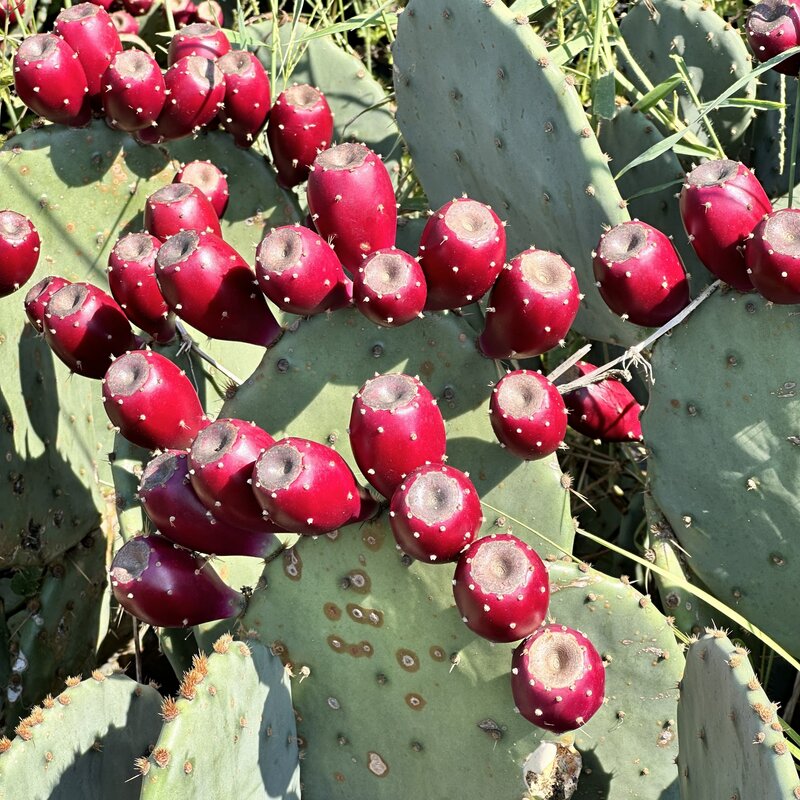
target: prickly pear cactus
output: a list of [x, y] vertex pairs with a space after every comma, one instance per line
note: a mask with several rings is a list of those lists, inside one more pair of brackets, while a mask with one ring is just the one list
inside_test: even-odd
[[[632, 345], [643, 337], [642, 330], [615, 317], [599, 296], [592, 270], [591, 253], [606, 226], [629, 219], [624, 204], [577, 95], [568, 77], [550, 59], [544, 42], [503, 3], [480, 0], [411, 0], [400, 18], [394, 49], [397, 120], [432, 208], [436, 208], [463, 192], [492, 206], [508, 224], [509, 257], [532, 245], [560, 253], [575, 270], [584, 299], [574, 329], [592, 338]], [[458, 42], [458, 47], [441, 47], [443, 41]]]
[[[701, 102], [712, 101], [752, 69], [752, 58], [740, 33], [714, 11], [713, 5], [697, 0], [642, 0], [632, 6], [620, 23], [620, 31], [636, 64], [647, 76], [653, 87], [678, 72], [673, 56], [678, 55], [684, 59], [695, 91]], [[726, 148], [741, 138], [754, 116], [754, 110], [746, 106], [722, 108], [711, 113], [710, 119], [721, 144]], [[699, 111], [689, 93], [683, 87], [678, 92], [681, 117], [691, 121]], [[623, 59], [621, 70], [643, 91], [647, 91], [630, 63], [626, 64]], [[738, 96], [753, 99], [756, 95], [756, 80], [752, 79]], [[690, 129], [703, 141], [710, 140], [706, 131], [699, 122]]]
[[213, 642], [213, 654], [195, 656], [192, 668], [183, 677], [178, 700], [167, 698], [162, 705], [163, 729], [149, 758], [139, 763], [142, 779], [141, 800], [192, 800], [199, 797], [224, 797], [234, 786], [237, 796], [263, 798], [267, 800], [300, 800], [297, 738], [288, 677], [280, 661], [258, 642], [239, 642], [226, 635]]
[[[316, 37], [307, 41], [302, 40], [313, 32], [308, 26], [300, 23], [293, 29], [289, 23], [280, 26], [281, 56], [286, 56], [293, 68], [287, 78], [282, 76], [273, 79], [272, 93], [276, 96], [294, 83], [308, 83], [321, 89], [334, 115], [335, 143], [350, 141], [363, 142], [381, 156], [395, 184], [398, 178], [402, 148], [399, 132], [388, 104], [388, 99], [382, 85], [368, 73], [362, 61], [337, 45], [331, 37]], [[246, 28], [248, 45], [269, 72], [272, 67], [272, 23], [268, 21], [254, 24]]]
[[15, 739], [0, 738], [0, 797], [4, 800], [105, 800], [110, 796], [124, 800], [136, 800], [139, 796], [139, 784], [129, 780], [134, 774], [133, 760], [145, 756], [158, 737], [162, 721], [158, 715], [160, 696], [154, 688], [139, 684], [122, 675], [105, 676], [96, 671], [92, 677], [82, 682], [75, 678], [67, 680], [67, 688], [55, 697], [49, 696], [18, 725]]
[[[399, 795], [525, 798], [525, 762], [543, 739], [553, 739], [515, 713], [510, 684], [511, 645], [493, 646], [472, 634], [461, 622], [451, 594], [451, 568], [403, 563], [384, 521], [343, 531], [334, 539], [306, 540], [267, 567], [242, 625], [289, 664], [294, 675], [293, 692], [302, 747], [301, 772], [305, 797], [396, 799]], [[550, 565], [551, 617], [586, 631], [607, 663], [606, 704], [575, 739], [586, 766], [576, 798], [675, 798], [676, 686], [683, 663], [668, 622], [633, 587], [588, 569], [557, 561]], [[229, 561], [233, 582], [254, 581], [258, 571], [242, 559]], [[216, 624], [199, 636], [206, 644], [224, 628]], [[525, 530], [516, 527], [515, 534], [536, 541]]]
[[[692, 287], [696, 293], [715, 279], [696, 257], [684, 228], [675, 195], [680, 192], [685, 173], [674, 152], [668, 149], [656, 159], [631, 170], [621, 177], [617, 183], [620, 191], [627, 202], [630, 215], [657, 228], [671, 238], [691, 279]], [[647, 115], [628, 106], [618, 108], [614, 119], [601, 122], [599, 137], [600, 146], [611, 158], [611, 168], [616, 172], [663, 139], [656, 125]]]
[[800, 542], [788, 533], [800, 526], [796, 497], [800, 491], [800, 474], [796, 468], [800, 433], [800, 358], [795, 344], [800, 334], [800, 319], [786, 306], [774, 306], [756, 295], [714, 294], [668, 337], [657, 342], [651, 363], [657, 377], [642, 421], [645, 438], [651, 453], [648, 463], [653, 495], [687, 555], [689, 566], [712, 592], [778, 641], [795, 656], [800, 655], [800, 630], [785, 609], [799, 597], [793, 567], [800, 558]]
[[710, 630], [690, 645], [686, 654], [686, 669], [680, 684], [680, 697], [678, 705], [678, 724], [681, 734], [678, 762], [681, 800], [703, 800], [714, 797], [771, 798], [790, 800], [800, 796], [800, 781], [778, 718], [777, 709], [760, 686], [745, 649], [734, 645], [721, 630]]

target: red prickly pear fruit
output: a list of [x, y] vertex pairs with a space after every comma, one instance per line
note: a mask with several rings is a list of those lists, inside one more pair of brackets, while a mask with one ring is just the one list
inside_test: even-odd
[[24, 302], [25, 311], [29, 320], [39, 333], [44, 333], [46, 306], [51, 296], [61, 288], [68, 286], [71, 282], [59, 276], [47, 276], [38, 282], [27, 292]]
[[214, 0], [204, 0], [196, 5], [195, 18], [197, 22], [223, 27], [224, 23], [224, 17], [223, 10], [219, 3]]
[[104, 89], [102, 99], [105, 116], [112, 127], [127, 132], [136, 132], [153, 125], [162, 111], [166, 99], [164, 78], [160, 68], [154, 59], [146, 53], [136, 50], [129, 50], [115, 55], [105, 72], [103, 78]]
[[165, 0], [165, 7], [168, 3], [172, 12], [173, 20], [176, 26], [180, 28], [184, 27], [194, 21], [197, 7], [192, 0]]
[[536, 356], [562, 344], [578, 312], [581, 296], [573, 268], [556, 253], [529, 248], [514, 258], [501, 273], [492, 289], [488, 302], [485, 327], [478, 340], [479, 349], [489, 358], [524, 358]]
[[199, 234], [195, 231], [185, 231], [169, 238], [160, 248], [156, 261], [156, 274], [160, 289], [166, 301], [179, 317], [210, 337], [270, 347], [281, 337], [282, 329], [270, 310], [259, 288], [255, 273], [234, 248], [213, 234]]
[[122, 45], [116, 29], [107, 11], [87, 1], [62, 10], [58, 15], [54, 24], [54, 31], [74, 50], [86, 76], [89, 97], [99, 96], [103, 88], [102, 78], [114, 55], [122, 51]]
[[165, 449], [187, 449], [198, 434], [208, 423], [196, 391], [184, 372], [166, 357], [151, 351], [134, 351], [116, 358], [107, 369], [103, 381], [102, 398], [107, 415], [126, 440], [148, 450]]
[[[119, 35], [138, 35], [140, 30], [138, 19], [126, 10], [118, 10], [113, 12], [109, 15], [115, 29]], [[107, 82], [103, 81], [104, 87]], [[132, 53], [137, 51], [128, 51]]]
[[173, 340], [176, 333], [175, 318], [161, 294], [155, 275], [155, 261], [161, 242], [155, 237], [145, 233], [131, 233], [118, 240], [110, 254], [107, 273], [112, 296], [118, 302], [128, 318], [137, 326], [151, 335], [155, 341], [166, 343]]
[[496, 436], [500, 443], [516, 456], [525, 460], [536, 460], [554, 453], [563, 443], [567, 425], [567, 412], [563, 398], [556, 387], [541, 374], [528, 370], [515, 370], [507, 373], [494, 387], [490, 401], [490, 420]]
[[307, 84], [295, 84], [278, 96], [270, 112], [267, 135], [274, 165], [277, 171], [279, 185], [288, 189], [300, 184], [308, 178], [310, 168], [318, 153], [330, 147], [333, 138], [334, 124], [333, 114], [322, 92]]
[[503, 268], [506, 257], [506, 238], [504, 225], [489, 205], [464, 197], [447, 203], [430, 217], [422, 233], [419, 249], [419, 258], [428, 286], [427, 310], [455, 309], [479, 300], [489, 291]]
[[219, 27], [205, 23], [194, 23], [186, 26], [176, 33], [170, 41], [168, 52], [168, 63], [170, 67], [185, 56], [199, 56], [213, 61], [231, 51], [231, 45], [225, 34]]
[[403, 552], [422, 562], [431, 563], [445, 563], [457, 560], [460, 554], [472, 541], [483, 521], [480, 498], [468, 474], [441, 464], [428, 464], [411, 471], [392, 495], [390, 510], [390, 525], [397, 543]]
[[89, 378], [102, 379], [112, 359], [130, 350], [136, 350], [139, 344], [123, 311], [112, 297], [94, 285], [86, 283], [72, 283], [53, 293], [45, 306], [44, 336], [53, 351], [73, 372]]
[[693, 248], [699, 259], [714, 275], [740, 291], [752, 291], [753, 286], [746, 270], [742, 248], [745, 240], [763, 216], [772, 212], [772, 206], [762, 186], [755, 176], [744, 164], [726, 159], [705, 162], [687, 174], [680, 196], [680, 211], [684, 226]]
[[[623, 442], [638, 441], [643, 437], [639, 418], [642, 408], [627, 388], [618, 380], [608, 378], [566, 393], [563, 397], [568, 413], [568, 424], [575, 430], [587, 436], [607, 442]], [[579, 376], [585, 376], [595, 371], [598, 367], [586, 362], [580, 361], [575, 364], [574, 371]]]
[[225, 90], [224, 107], [219, 113], [224, 129], [233, 136], [237, 146], [244, 148], [251, 147], [266, 123], [270, 112], [271, 88], [268, 74], [258, 59], [250, 51], [236, 50], [225, 55], [217, 61], [217, 65], [225, 77]]
[[778, 304], [793, 304], [800, 303], [800, 238], [800, 210], [791, 208], [775, 211], [767, 216], [757, 224], [745, 244], [744, 255], [748, 274], [756, 290], [769, 301]]
[[686, 306], [690, 300], [688, 280], [679, 256], [669, 238], [656, 228], [637, 220], [632, 220], [617, 225], [602, 235], [597, 250], [593, 255], [594, 274], [602, 298], [614, 313], [635, 324], [650, 327], [657, 327], [666, 323]]
[[273, 229], [260, 243], [256, 252], [256, 274], [261, 291], [281, 309], [291, 313], [309, 316], [329, 309], [342, 307], [349, 304], [345, 283], [347, 279], [339, 261], [330, 245], [316, 233], [297, 224]]
[[235, 555], [265, 557], [271, 549], [274, 541], [273, 533], [247, 530], [229, 524], [215, 517], [202, 503], [191, 486], [188, 468], [188, 455], [184, 452], [171, 450], [155, 456], [145, 467], [138, 490], [138, 496], [147, 515], [161, 534], [177, 544], [200, 552], [222, 556]]
[[421, 316], [426, 302], [426, 285], [424, 273], [418, 261], [408, 254], [394, 247], [374, 251], [364, 259], [353, 279], [353, 296], [355, 305], [369, 320], [386, 327], [399, 327]]
[[23, 40], [14, 57], [13, 63], [15, 87], [19, 98], [36, 114], [52, 122], [78, 127], [86, 125], [90, 120], [91, 116], [86, 75], [75, 51], [60, 37], [50, 33], [28, 36]]
[[354, 273], [361, 265], [364, 256], [395, 244], [397, 216], [393, 186], [388, 171], [378, 156], [363, 144], [345, 143], [321, 152], [314, 161], [308, 178], [307, 191], [309, 208], [319, 233], [331, 242], [344, 267]]
[[25, 11], [25, 5], [24, 0], [0, 0], [0, 27], [5, 28], [7, 23], [9, 28], [13, 27], [16, 22], [18, 13], [21, 19]]
[[227, 586], [220, 578], [208, 561], [158, 535], [135, 537], [122, 546], [113, 560], [110, 571], [110, 580], [114, 596], [124, 609], [140, 620], [155, 627], [186, 627], [235, 616], [244, 610], [245, 602], [243, 595]]
[[581, 727], [596, 713], [603, 704], [605, 687], [605, 666], [598, 652], [585, 634], [563, 625], [551, 624], [542, 627], [518, 645], [512, 659], [511, 680], [514, 702], [521, 715], [536, 726], [558, 734]]
[[[762, 0], [748, 11], [744, 26], [746, 37], [758, 62], [764, 62], [800, 44], [800, 2], [796, 0]], [[796, 78], [800, 67], [800, 55], [795, 55], [785, 60], [773, 68], [777, 72]]]
[[196, 160], [183, 165], [173, 180], [173, 183], [189, 184], [197, 188], [204, 194], [211, 204], [218, 218], [222, 217], [227, 207], [229, 199], [229, 191], [227, 177], [220, 169], [209, 161]]
[[126, 12], [134, 17], [142, 16], [148, 13], [155, 4], [156, 0], [122, 0], [122, 3]]
[[164, 76], [167, 98], [154, 131], [142, 132], [144, 140], [150, 144], [155, 136], [155, 141], [175, 140], [197, 132], [214, 118], [223, 104], [225, 95], [225, 77], [214, 62], [201, 56], [185, 56], [169, 67]]
[[453, 589], [455, 601], [464, 622], [470, 630], [489, 641], [506, 643], [519, 640], [529, 635], [541, 625], [547, 613], [550, 593], [548, 574], [544, 563], [532, 547], [511, 533], [489, 535], [474, 541], [459, 557], [453, 579]]
[[98, 6], [109, 12], [111, 8], [117, 0], [89, 0], [93, 4]]
[[281, 529], [264, 517], [261, 507], [252, 489], [252, 475], [255, 463], [260, 456], [275, 441], [271, 436], [253, 423], [237, 419], [218, 419], [198, 434], [189, 453], [189, 474], [192, 487], [204, 505], [215, 517], [232, 525], [259, 532], [274, 532]]
[[349, 424], [349, 437], [356, 463], [371, 485], [389, 500], [404, 478], [415, 469], [427, 463], [442, 463], [445, 459], [446, 442], [444, 422], [435, 399], [418, 378], [398, 373], [377, 376], [367, 381], [355, 396]]
[[219, 218], [211, 202], [199, 188], [189, 183], [173, 183], [158, 190], [147, 198], [144, 215], [144, 224], [147, 231], [163, 242], [170, 237], [183, 231], [209, 232], [221, 237], [221, 230]]
[[25, 216], [12, 210], [2, 210], [0, 214], [0, 297], [6, 296], [17, 290], [30, 279], [35, 270], [40, 255], [40, 237], [33, 223]]
[[361, 511], [361, 500], [357, 483], [350, 469], [342, 457], [329, 447], [309, 440], [296, 437], [288, 437], [274, 443], [261, 454], [254, 466], [252, 476], [252, 487], [258, 501], [270, 519], [287, 530], [303, 535], [320, 535], [332, 532], [354, 520]]

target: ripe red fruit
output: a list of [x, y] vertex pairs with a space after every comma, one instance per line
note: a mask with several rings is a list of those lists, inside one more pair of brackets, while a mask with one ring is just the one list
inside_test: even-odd
[[168, 66], [171, 66], [185, 56], [199, 56], [213, 61], [231, 51], [231, 45], [226, 35], [219, 27], [203, 22], [188, 25], [180, 30], [171, 38], [168, 51]]
[[108, 277], [111, 293], [131, 321], [159, 342], [170, 342], [175, 336], [175, 318], [161, 294], [155, 275], [155, 260], [162, 242], [147, 233], [131, 233], [119, 239], [109, 255]]
[[254, 531], [273, 532], [279, 529], [265, 518], [251, 487], [253, 468], [261, 453], [275, 441], [271, 436], [253, 423], [237, 419], [218, 419], [198, 434], [189, 453], [189, 471], [192, 487], [204, 505], [215, 517], [233, 525]]
[[405, 476], [427, 462], [440, 463], [444, 461], [446, 446], [444, 422], [435, 400], [427, 388], [417, 378], [403, 374], [391, 373], [370, 378], [354, 397], [349, 426], [349, 438], [357, 465], [370, 484], [386, 498], [390, 498]]
[[24, 38], [14, 57], [13, 63], [15, 87], [19, 98], [36, 114], [52, 122], [79, 127], [86, 125], [90, 120], [91, 114], [88, 92], [87, 78], [75, 52], [64, 40], [54, 34], [31, 35]]
[[359, 515], [361, 504], [357, 482], [343, 458], [329, 447], [303, 438], [289, 437], [278, 441], [266, 448], [255, 463], [252, 474], [252, 487], [256, 498], [270, 519], [287, 530], [304, 535], [319, 535], [331, 532], [353, 521]]
[[772, 213], [759, 222], [746, 242], [744, 250], [745, 262], [749, 276], [755, 289], [771, 302], [779, 304], [794, 304], [800, 302], [800, 237], [800, 209], [783, 209]]
[[151, 351], [135, 351], [115, 358], [104, 375], [102, 398], [107, 415], [125, 439], [145, 449], [184, 449], [189, 447], [197, 435], [208, 423], [195, 388], [184, 372], [166, 357]]
[[679, 256], [669, 238], [656, 228], [636, 220], [621, 223], [602, 235], [593, 260], [594, 273], [602, 298], [613, 312], [637, 325], [657, 327], [665, 324], [688, 304], [690, 299], [688, 280]]
[[333, 138], [334, 124], [333, 114], [322, 92], [307, 84], [296, 84], [279, 95], [271, 109], [267, 134], [273, 161], [278, 174], [278, 184], [286, 188], [292, 188], [308, 178], [310, 168], [318, 153], [330, 147]]
[[518, 645], [512, 659], [511, 683], [515, 704], [522, 716], [538, 727], [559, 734], [583, 726], [603, 705], [605, 685], [605, 667], [596, 649], [585, 634], [563, 625], [551, 624], [542, 627]]
[[[747, 12], [744, 28], [746, 36], [758, 62], [764, 62], [800, 44], [800, 3], [796, 0], [762, 0]], [[785, 60], [773, 69], [777, 72], [797, 78], [800, 67], [800, 55], [795, 55]]]
[[490, 401], [490, 420], [497, 439], [515, 455], [525, 460], [533, 460], [545, 457], [556, 451], [563, 443], [567, 425], [567, 412], [563, 398], [556, 387], [546, 378], [539, 373], [527, 370], [518, 370], [507, 373], [494, 387]]
[[269, 78], [266, 71], [254, 54], [244, 50], [236, 50], [227, 54], [217, 61], [217, 65], [225, 77], [225, 88], [224, 107], [219, 114], [224, 129], [232, 135], [238, 147], [250, 148], [266, 123], [270, 112], [271, 90]]
[[52, 293], [45, 307], [44, 336], [53, 351], [73, 372], [87, 377], [99, 379], [103, 377], [112, 359], [130, 350], [136, 349], [139, 344], [123, 311], [112, 297], [94, 285], [86, 283], [72, 283]]
[[441, 464], [429, 464], [417, 468], [408, 475], [393, 494], [390, 507], [390, 523], [396, 542], [403, 552], [425, 563], [443, 563], [455, 561], [479, 530], [483, 519], [480, 498], [468, 474]]
[[393, 246], [373, 252], [365, 258], [353, 278], [353, 296], [355, 305], [362, 314], [377, 324], [388, 327], [399, 327], [421, 316], [426, 303], [426, 283], [422, 268], [416, 259]]
[[185, 231], [170, 237], [162, 246], [156, 259], [156, 275], [163, 296], [175, 313], [191, 325], [212, 338], [247, 342], [265, 347], [273, 345], [282, 334], [282, 329], [270, 310], [258, 286], [255, 274], [235, 249], [213, 234], [199, 234], [195, 231]]
[[221, 230], [219, 218], [211, 202], [199, 188], [188, 183], [173, 183], [158, 190], [147, 198], [144, 215], [144, 226], [149, 233], [162, 241], [182, 231], [209, 232], [221, 237]]
[[716, 276], [740, 291], [751, 291], [753, 287], [744, 263], [743, 248], [744, 241], [764, 215], [772, 212], [772, 206], [763, 188], [752, 172], [741, 163], [725, 159], [704, 162], [687, 174], [680, 196], [680, 211], [685, 229], [700, 261]]
[[17, 290], [30, 279], [34, 272], [39, 259], [40, 247], [40, 238], [34, 225], [26, 216], [12, 210], [2, 210], [0, 214], [0, 297], [6, 296]]
[[142, 16], [147, 13], [148, 13], [155, 3], [155, 0], [122, 0], [122, 3], [125, 9], [125, 12], [134, 17]]
[[105, 115], [111, 127], [128, 132], [134, 132], [151, 126], [157, 119], [163, 108], [166, 99], [164, 78], [160, 68], [154, 59], [146, 53], [136, 50], [129, 50], [117, 54], [112, 60], [104, 74], [102, 100]]
[[155, 627], [186, 627], [214, 620], [230, 618], [243, 611], [245, 603], [244, 597], [224, 583], [206, 560], [174, 544], [160, 535], [135, 537], [122, 546], [113, 560], [110, 571], [110, 580], [114, 596], [123, 608], [137, 618]]
[[0, 0], [0, 27], [5, 28], [7, 22], [10, 29], [16, 24], [18, 12], [20, 18], [24, 16], [25, 6], [24, 0]]
[[[609, 378], [566, 393], [563, 397], [568, 413], [568, 425], [587, 436], [607, 442], [639, 440], [643, 437], [639, 418], [642, 408], [627, 388], [618, 380]], [[576, 377], [586, 375], [595, 371], [597, 367], [586, 362], [580, 361], [575, 364]]]
[[256, 252], [256, 274], [261, 291], [282, 310], [306, 316], [349, 304], [345, 273], [331, 246], [316, 233], [298, 224], [273, 229], [260, 243]]
[[54, 24], [54, 30], [76, 53], [86, 77], [89, 97], [94, 97], [100, 94], [103, 88], [102, 77], [115, 54], [122, 51], [122, 46], [116, 29], [107, 11], [95, 4], [84, 2], [62, 10], [58, 15]]
[[59, 276], [47, 276], [38, 282], [27, 292], [24, 302], [25, 311], [29, 320], [39, 333], [44, 333], [44, 326], [46, 305], [50, 298], [55, 292], [71, 283], [71, 282]]
[[248, 530], [231, 525], [215, 517], [200, 501], [190, 483], [188, 469], [188, 457], [186, 453], [172, 450], [155, 456], [145, 467], [138, 490], [138, 496], [147, 515], [161, 534], [177, 544], [200, 552], [218, 555], [236, 555], [266, 557], [275, 541], [272, 533]]
[[527, 636], [540, 626], [547, 613], [550, 593], [547, 569], [539, 556], [531, 546], [511, 533], [489, 535], [475, 541], [460, 555], [453, 578], [454, 597], [463, 621], [473, 632], [490, 641], [499, 642], [512, 642]]
[[395, 245], [397, 214], [393, 186], [388, 172], [379, 157], [363, 144], [345, 143], [324, 151], [317, 156], [312, 166], [307, 185], [308, 205], [318, 231], [325, 238], [330, 240], [345, 269], [355, 272], [360, 266], [364, 256], [374, 251]]
[[555, 253], [530, 248], [514, 258], [500, 274], [490, 294], [486, 311], [485, 328], [478, 340], [479, 349], [489, 358], [526, 358], [542, 354], [563, 342], [578, 312], [581, 297], [573, 268]]
[[428, 287], [427, 310], [455, 309], [479, 300], [489, 291], [503, 268], [506, 256], [506, 238], [504, 225], [489, 205], [464, 197], [447, 203], [430, 217], [422, 233], [419, 249], [419, 257]]
[[[118, 34], [138, 35], [140, 30], [139, 22], [133, 15], [126, 10], [118, 10], [113, 12], [109, 15], [113, 25]], [[105, 86], [105, 81], [102, 82]]]
[[222, 217], [227, 207], [229, 199], [229, 189], [226, 175], [216, 166], [209, 161], [196, 160], [183, 165], [173, 180], [173, 183], [189, 184], [199, 189], [211, 203], [218, 218]]
[[164, 75], [167, 99], [154, 129], [141, 131], [140, 140], [149, 144], [181, 138], [197, 132], [214, 118], [225, 99], [225, 77], [213, 61], [201, 56], [187, 56], [175, 62]]

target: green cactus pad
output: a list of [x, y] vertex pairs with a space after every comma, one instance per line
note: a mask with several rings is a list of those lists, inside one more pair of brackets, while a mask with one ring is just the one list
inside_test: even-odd
[[181, 696], [175, 701], [167, 700], [161, 708], [165, 726], [143, 772], [141, 800], [194, 800], [198, 798], [220, 798], [228, 795], [233, 786], [237, 796], [279, 800], [300, 800], [297, 738], [289, 678], [280, 661], [261, 644], [238, 642], [225, 635], [213, 643], [213, 654], [196, 656], [193, 668], [182, 677]]
[[[336, 142], [353, 141], [363, 142], [382, 157], [395, 184], [399, 173], [402, 150], [400, 135], [389, 107], [387, 97], [382, 85], [368, 73], [363, 62], [337, 45], [330, 36], [316, 37], [306, 42], [300, 42], [313, 31], [300, 22], [293, 32], [290, 23], [280, 27], [280, 36], [282, 45], [281, 56], [288, 51], [291, 61], [295, 60], [294, 52], [303, 51], [286, 81], [274, 76], [272, 88], [275, 98], [282, 91], [295, 83], [308, 83], [322, 90], [334, 116], [334, 133]], [[248, 45], [269, 72], [272, 67], [271, 43], [273, 27], [271, 21], [257, 23], [247, 27]]]
[[0, 703], [4, 708], [7, 727], [14, 727], [18, 718], [48, 692], [56, 691], [61, 682], [70, 674], [79, 674], [93, 665], [96, 649], [105, 632], [102, 628], [104, 608], [103, 594], [106, 583], [106, 559], [107, 541], [103, 531], [96, 530], [71, 549], [49, 564], [37, 592], [25, 605], [24, 609], [9, 619], [9, 627], [12, 632], [11, 678]]
[[134, 760], [145, 756], [157, 739], [161, 725], [159, 715], [160, 696], [154, 688], [139, 684], [122, 675], [105, 676], [97, 671], [93, 677], [82, 682], [69, 681], [67, 688], [54, 699], [49, 697], [19, 724], [17, 737], [10, 742], [6, 739], [0, 740], [0, 799], [12, 800], [106, 800], [110, 797], [121, 800], [136, 800], [139, 796], [139, 783], [129, 780], [135, 775]]
[[[685, 173], [675, 154], [670, 149], [656, 159], [633, 169], [622, 176], [618, 182], [619, 190], [628, 201], [628, 210], [631, 216], [655, 227], [671, 238], [691, 279], [691, 283], [695, 294], [715, 279], [697, 258], [685, 232], [676, 195], [680, 192]], [[646, 114], [636, 111], [629, 105], [618, 109], [615, 118], [601, 122], [599, 137], [600, 146], [611, 158], [611, 168], [616, 171], [621, 169], [663, 138], [658, 128]], [[654, 192], [646, 191], [657, 187], [664, 187]]]
[[[670, 56], [679, 55], [684, 59], [695, 91], [702, 102], [712, 101], [752, 69], [752, 58], [740, 33], [714, 11], [713, 5], [697, 0], [640, 0], [622, 19], [620, 30], [630, 52], [653, 86], [657, 85], [677, 72], [676, 63]], [[754, 116], [754, 109], [746, 107], [725, 107], [712, 113], [709, 118], [722, 145], [726, 148], [741, 138]], [[683, 86], [678, 93], [681, 118], [693, 119], [699, 111]], [[650, 88], [642, 85], [631, 65], [623, 62], [622, 70], [643, 92]], [[738, 96], [753, 99], [756, 95], [756, 80], [752, 79]], [[707, 130], [699, 122], [690, 129], [703, 141], [708, 141]]]
[[[575, 268], [584, 300], [574, 328], [590, 337], [629, 345], [643, 338], [642, 330], [619, 319], [605, 306], [595, 285], [590, 255], [606, 225], [613, 225], [629, 218], [571, 80], [550, 60], [544, 42], [502, 3], [479, 0], [411, 0], [401, 16], [394, 49], [397, 120], [433, 209], [463, 193], [487, 203], [508, 223], [509, 258], [531, 245], [558, 252]], [[459, 43], [457, 47], [442, 47], [446, 41]]]
[[[473, 331], [454, 314], [435, 314], [396, 329], [381, 329], [354, 310], [343, 310], [303, 320], [266, 354], [257, 371], [224, 407], [222, 414], [254, 421], [276, 438], [293, 435], [335, 444], [336, 449], [356, 470], [347, 433], [353, 395], [375, 373], [402, 372], [417, 375], [438, 400], [447, 426], [449, 463], [456, 468], [469, 471], [481, 498], [507, 514], [523, 519], [570, 553], [575, 529], [570, 516], [569, 498], [555, 457], [525, 464], [499, 446], [488, 419], [489, 384], [498, 377], [493, 362], [480, 356], [475, 348]], [[554, 552], [549, 543], [537, 543], [544, 554]], [[490, 530], [497, 515], [490, 514], [483, 530]]]
[[[88, 280], [106, 288], [105, 267], [110, 249], [121, 234], [141, 229], [145, 197], [173, 179], [177, 162], [207, 157], [227, 172], [232, 187], [231, 200], [222, 225], [224, 237], [250, 260], [266, 226], [285, 224], [298, 218], [292, 197], [278, 189], [270, 170], [257, 155], [236, 149], [229, 137], [219, 133], [174, 143], [167, 148], [141, 147], [130, 138], [97, 122], [81, 131], [50, 125], [13, 137], [0, 152], [0, 206], [28, 215], [39, 230], [43, 245], [38, 267], [27, 287], [49, 274], [59, 274], [71, 280]], [[46, 563], [76, 544], [98, 524], [102, 487], [111, 484], [107, 454], [112, 450], [112, 435], [100, 398], [100, 383], [69, 374], [27, 323], [22, 307], [24, 289], [0, 301], [0, 371], [4, 376], [0, 393], [0, 450], [5, 458], [0, 490], [0, 557], [5, 565]], [[248, 345], [205, 341], [202, 335], [197, 338], [222, 364], [231, 364], [243, 378], [259, 363], [262, 349]], [[209, 385], [210, 413], [219, 410], [218, 396]], [[194, 369], [199, 377], [204, 373], [198, 362]]]
[[800, 439], [800, 353], [795, 343], [800, 339], [800, 319], [789, 306], [774, 306], [755, 294], [713, 294], [682, 324], [655, 346], [652, 363], [656, 380], [642, 421], [645, 441], [650, 449], [649, 470], [653, 496], [688, 556], [688, 564], [710, 591], [769, 634], [795, 656], [800, 655], [800, 630], [786, 609], [799, 597], [795, 569], [800, 559], [800, 542], [791, 533], [800, 526], [797, 497], [800, 492], [800, 472], [796, 469]]
[[[305, 539], [267, 567], [242, 624], [291, 666], [301, 748], [301, 776], [306, 797], [395, 799], [400, 796], [480, 798], [490, 797], [524, 798], [523, 763], [542, 740], [555, 740], [515, 713], [509, 678], [512, 645], [492, 645], [471, 633], [460, 621], [451, 590], [452, 566], [404, 565], [384, 521], [353, 529], [344, 529], [334, 538]], [[676, 799], [676, 688], [683, 660], [667, 621], [633, 586], [568, 563], [550, 563], [552, 619], [585, 631], [607, 662], [606, 704], [575, 737], [585, 764], [576, 800], [649, 798]], [[229, 559], [231, 581], [254, 583], [261, 568], [246, 559]], [[225, 626], [211, 625], [199, 637], [209, 643]], [[522, 528], [514, 533], [530, 538]]]
[[686, 669], [680, 684], [680, 697], [678, 705], [678, 725], [681, 733], [678, 763], [681, 800], [706, 800], [712, 798], [763, 798], [791, 800], [800, 796], [800, 780], [781, 728], [776, 706], [772, 704], [758, 682], [745, 649], [734, 645], [721, 630], [711, 630], [689, 646], [686, 655]]

